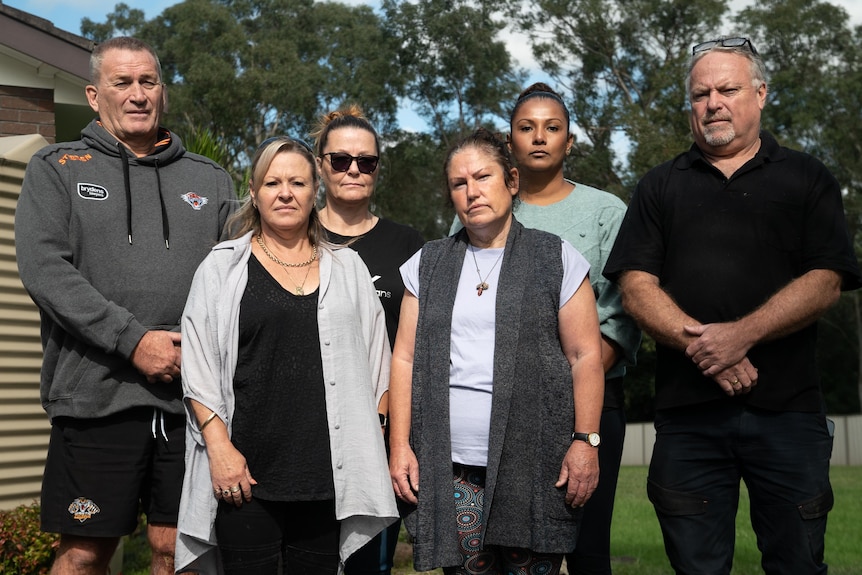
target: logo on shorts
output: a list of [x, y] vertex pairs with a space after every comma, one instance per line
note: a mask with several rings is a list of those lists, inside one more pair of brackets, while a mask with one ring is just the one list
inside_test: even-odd
[[208, 203], [208, 198], [200, 196], [194, 192], [190, 192], [182, 195], [181, 194], [181, 198], [190, 205], [196, 210], [200, 210], [202, 206]]
[[100, 512], [100, 508], [91, 500], [83, 497], [78, 497], [69, 505], [68, 510], [72, 517], [82, 523], [89, 519], [94, 515]]

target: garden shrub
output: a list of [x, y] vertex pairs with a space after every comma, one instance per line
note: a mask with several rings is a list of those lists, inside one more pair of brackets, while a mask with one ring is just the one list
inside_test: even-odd
[[22, 505], [11, 510], [0, 511], [0, 573], [22, 575], [48, 575], [59, 542], [59, 536], [55, 534], [45, 533], [40, 530], [40, 507], [37, 501], [30, 505]]

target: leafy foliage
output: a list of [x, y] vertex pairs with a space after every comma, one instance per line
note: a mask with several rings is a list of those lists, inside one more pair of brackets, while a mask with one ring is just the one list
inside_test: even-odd
[[114, 36], [121, 35], [134, 36], [146, 21], [144, 12], [139, 9], [133, 9], [124, 3], [120, 3], [115, 6], [114, 12], [107, 15], [106, 23], [97, 23], [85, 17], [81, 22], [81, 34], [98, 42], [103, 42]]
[[[688, 147], [690, 141], [685, 106], [686, 100], [682, 83], [692, 40], [711, 35], [728, 7], [724, 0], [634, 0], [541, 0], [530, 2], [510, 2], [510, 11], [521, 30], [531, 36], [534, 55], [543, 68], [570, 96], [567, 102], [578, 131], [586, 140], [577, 142], [574, 177], [625, 197], [623, 190], [632, 187], [640, 175]], [[624, 137], [631, 145], [625, 162], [616, 162], [615, 138]], [[579, 174], [582, 167], [591, 180]]]
[[508, 109], [521, 88], [525, 75], [523, 71], [516, 69], [505, 44], [497, 37], [507, 24], [494, 17], [496, 3], [485, 0], [418, 0], [414, 2], [383, 0], [387, 28], [393, 30], [399, 42], [398, 61], [407, 86], [406, 94], [419, 108], [419, 112], [447, 148], [451, 144], [450, 136], [459, 137], [490, 121], [508, 118]]
[[383, 129], [393, 125], [401, 86], [399, 77], [391, 73], [395, 45], [378, 18], [368, 6], [351, 7], [333, 3], [318, 3], [307, 0], [187, 0], [169, 8], [142, 27], [139, 34], [159, 51], [173, 109], [182, 113], [169, 119], [174, 129], [181, 132], [195, 126], [209, 128], [228, 148], [230, 162], [239, 174], [260, 141], [275, 134], [289, 134], [302, 137], [309, 132], [321, 110], [338, 107], [347, 102], [361, 102], [366, 112]]
[[390, 137], [393, 141], [386, 147], [380, 169], [380, 175], [374, 199], [374, 212], [397, 221], [406, 221], [422, 233], [426, 240], [444, 237], [447, 233], [455, 212], [446, 204], [447, 192], [441, 168], [447, 151], [429, 135], [404, 132], [399, 132]]
[[[844, 189], [848, 227], [859, 254], [862, 249], [862, 132], [855, 128], [862, 125], [862, 27], [850, 28], [846, 11], [823, 0], [762, 0], [733, 15], [731, 0], [382, 0], [379, 8], [309, 0], [183, 0], [151, 20], [120, 2], [101, 25], [85, 19], [81, 32], [98, 40], [119, 33], [133, 33], [150, 42], [160, 54], [173, 110], [166, 123], [181, 134], [207, 133], [227, 151], [222, 161], [241, 183], [257, 143], [280, 132], [304, 137], [321, 113], [351, 102], [360, 104], [381, 132], [384, 150], [380, 177], [372, 208], [376, 213], [420, 229], [428, 240], [446, 234], [452, 218], [440, 172], [443, 157], [452, 140], [480, 125], [496, 128], [507, 125], [511, 106], [526, 82], [526, 72], [517, 68], [507, 46], [512, 29], [524, 33], [540, 66], [565, 95], [573, 120], [576, 143], [565, 170], [569, 177], [615, 193], [626, 201], [637, 180], [652, 167], [673, 157], [691, 145], [684, 82], [692, 44], [724, 34], [750, 36], [764, 57], [770, 76], [770, 95], [762, 122], [783, 144], [811, 152], [828, 166]], [[831, 343], [819, 351], [829, 410], [859, 407], [847, 397], [862, 394], [859, 365], [862, 346], [862, 316], [854, 298], [824, 319], [823, 339]], [[654, 353], [645, 339], [640, 364], [628, 376], [630, 418], [650, 418]], [[406, 98], [429, 125], [428, 134], [400, 131], [395, 112]]]
[[0, 511], [0, 573], [24, 575], [45, 575], [49, 572], [59, 541], [59, 535], [44, 533], [40, 530], [40, 508], [37, 502], [30, 505], [23, 505], [9, 511]]

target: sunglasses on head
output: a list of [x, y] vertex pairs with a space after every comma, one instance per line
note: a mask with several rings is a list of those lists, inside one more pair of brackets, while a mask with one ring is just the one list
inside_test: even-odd
[[376, 170], [379, 160], [379, 156], [367, 155], [353, 156], [349, 154], [341, 152], [332, 152], [321, 154], [324, 156], [329, 156], [330, 162], [333, 169], [337, 172], [347, 172], [350, 168], [353, 162], [356, 161], [358, 170], [364, 174], [371, 174]]
[[727, 48], [737, 48], [746, 47], [753, 55], [758, 55], [756, 50], [750, 40], [750, 39], [742, 37], [736, 37], [732, 38], [724, 38], [703, 42], [692, 47], [692, 55], [695, 55], [700, 52], [708, 51], [717, 46]]

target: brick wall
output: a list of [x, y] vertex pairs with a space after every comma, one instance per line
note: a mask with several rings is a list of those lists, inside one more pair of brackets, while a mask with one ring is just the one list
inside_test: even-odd
[[0, 86], [0, 136], [40, 134], [50, 143], [54, 143], [56, 135], [53, 94], [53, 90], [45, 89]]

